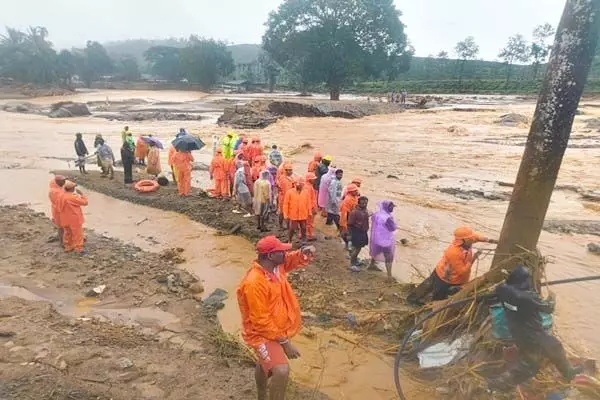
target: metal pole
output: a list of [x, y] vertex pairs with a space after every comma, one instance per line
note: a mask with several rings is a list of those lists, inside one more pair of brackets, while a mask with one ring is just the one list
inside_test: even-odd
[[543, 83], [511, 199], [505, 218], [496, 254], [491, 265], [496, 266], [511, 254], [522, 253], [522, 248], [535, 251], [565, 150], [567, 146], [576, 110], [586, 82], [592, 60], [594, 56], [599, 32], [600, 10], [600, 0], [567, 0], [563, 14], [557, 31], [546, 74]]

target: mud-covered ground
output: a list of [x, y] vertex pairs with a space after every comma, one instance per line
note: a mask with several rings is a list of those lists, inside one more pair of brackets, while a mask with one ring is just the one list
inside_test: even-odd
[[[404, 300], [411, 285], [387, 282], [383, 272], [362, 271], [359, 275], [348, 270], [349, 262], [340, 240], [321, 221], [317, 221], [317, 255], [309, 270], [293, 273], [290, 278], [299, 296], [305, 316], [305, 321], [307, 325], [348, 326], [347, 316], [350, 312], [357, 319], [359, 331], [377, 333], [383, 338], [396, 342], [403, 329], [397, 325], [406, 321], [405, 317], [413, 311]], [[113, 181], [101, 178], [99, 173], [95, 171], [83, 176], [71, 171], [55, 171], [70, 177], [86, 188], [115, 198], [165, 210], [175, 211], [186, 215], [192, 219], [217, 229], [220, 234], [235, 234], [243, 236], [252, 241], [256, 241], [262, 236], [274, 234], [286, 240], [286, 232], [279, 230], [275, 220], [269, 224], [271, 232], [261, 233], [256, 228], [255, 218], [244, 218], [239, 214], [232, 213], [234, 206], [232, 202], [213, 199], [197, 189], [193, 189], [192, 196], [185, 198], [179, 196], [174, 185], [160, 188], [157, 192], [141, 194], [137, 192], [129, 185], [122, 184], [122, 174], [117, 172]]]
[[[177, 268], [172, 258], [163, 258], [110, 238], [87, 231], [86, 245], [89, 255], [84, 257], [64, 253], [55, 239], [53, 226], [45, 216], [21, 206], [5, 206], [0, 209], [0, 245], [3, 249], [0, 264], [0, 399], [51, 399], [55, 400], [114, 399], [255, 399], [254, 370], [238, 347], [222, 331], [211, 314], [203, 312], [202, 303], [196, 299], [199, 289], [195, 278]], [[324, 398], [320, 393], [290, 385], [290, 396], [297, 399]], [[101, 285], [107, 285], [102, 293], [93, 297], [86, 297], [89, 291]]]

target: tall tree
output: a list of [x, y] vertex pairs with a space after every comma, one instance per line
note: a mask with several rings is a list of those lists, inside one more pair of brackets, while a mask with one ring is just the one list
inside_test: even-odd
[[144, 58], [150, 65], [150, 69], [151, 73], [169, 81], [176, 82], [180, 81], [183, 76], [183, 73], [181, 63], [181, 48], [166, 46], [155, 46], [148, 49], [144, 54]]
[[134, 81], [139, 80], [141, 75], [139, 67], [137, 61], [134, 57], [130, 56], [126, 56], [118, 60], [115, 64], [115, 77], [120, 80], [129, 81]]
[[462, 85], [462, 81], [464, 70], [465, 65], [468, 60], [475, 60], [479, 52], [479, 46], [476, 44], [473, 36], [469, 36], [463, 40], [457, 43], [455, 47], [455, 51], [459, 60], [459, 69], [458, 73], [459, 77], [459, 90]]
[[540, 94], [511, 199], [503, 225], [498, 246], [492, 264], [492, 268], [509, 268], [515, 265], [504, 266], [502, 262], [512, 255], [523, 253], [523, 249], [535, 251], [565, 151], [567, 147], [574, 118], [587, 78], [598, 40], [600, 25], [600, 0], [567, 0], [557, 32], [548, 67]]
[[102, 76], [113, 72], [114, 65], [105, 48], [100, 43], [93, 41], [88, 41], [80, 57], [79, 66], [79, 73], [80, 77], [85, 83], [87, 87], [90, 87], [92, 82]]
[[270, 53], [263, 52], [259, 57], [259, 63], [263, 72], [265, 76], [265, 79], [268, 83], [270, 93], [273, 93], [276, 85], [277, 78], [280, 73], [280, 67], [278, 63], [268, 54]]
[[514, 62], [528, 62], [530, 53], [529, 48], [525, 39], [521, 34], [517, 34], [510, 37], [507, 44], [500, 52], [498, 56], [503, 59], [506, 65], [506, 83], [508, 84], [511, 75], [512, 69]]
[[213, 39], [205, 39], [192, 36], [187, 47], [182, 50], [181, 60], [184, 73], [186, 78], [191, 82], [198, 83], [203, 89], [210, 89], [217, 82], [219, 77], [225, 77], [234, 71], [234, 64], [233, 59], [224, 42], [216, 41]]
[[62, 50], [57, 57], [57, 64], [56, 66], [57, 76], [63, 85], [71, 85], [72, 77], [77, 74], [77, 59], [70, 51], [66, 50]]
[[530, 56], [533, 61], [532, 65], [533, 75], [533, 80], [537, 79], [540, 64], [546, 61], [551, 49], [551, 44], [547, 42], [555, 33], [554, 28], [548, 23], [536, 27], [533, 32], [533, 40], [530, 49]]
[[393, 0], [374, 0], [366, 1], [344, 0], [285, 0], [276, 11], [271, 13], [267, 22], [267, 30], [263, 38], [263, 47], [278, 63], [298, 75], [305, 85], [325, 82], [330, 92], [330, 99], [339, 100], [340, 91], [347, 82], [354, 78], [369, 76], [379, 76], [384, 72], [395, 74], [408, 69], [410, 59], [404, 27], [399, 18], [401, 14], [394, 6]]

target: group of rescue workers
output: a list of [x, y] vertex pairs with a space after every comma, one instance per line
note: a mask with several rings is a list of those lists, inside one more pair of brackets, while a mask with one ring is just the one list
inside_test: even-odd
[[[322, 215], [328, 225], [336, 225], [350, 253], [352, 271], [359, 272], [358, 254], [369, 243], [371, 259], [369, 269], [378, 269], [375, 261], [385, 261], [388, 278], [392, 277], [392, 264], [396, 245], [395, 234], [397, 226], [392, 213], [395, 206], [391, 201], [382, 201], [377, 212], [371, 214], [367, 211], [368, 199], [359, 193], [363, 181], [356, 177], [346, 187], [342, 186], [343, 171], [332, 164], [332, 157], [316, 152], [305, 174], [295, 175], [293, 166], [274, 145], [266, 157], [259, 138], [238, 137], [234, 132], [228, 132], [216, 150], [209, 169], [210, 177], [214, 181], [213, 197], [224, 200], [233, 197], [248, 217], [256, 215], [258, 229], [265, 233], [270, 215], [279, 214], [279, 226], [288, 228], [288, 243], [284, 243], [272, 235], [266, 236], [256, 244], [257, 257], [239, 285], [237, 296], [242, 318], [242, 335], [245, 342], [255, 350], [258, 361], [255, 374], [259, 399], [284, 400], [289, 373], [288, 360], [301, 356], [290, 340], [301, 328], [300, 304], [287, 278], [290, 271], [307, 266], [315, 256], [316, 248], [307, 244], [316, 238], [314, 228], [315, 217]], [[530, 274], [525, 267], [519, 266], [497, 290], [498, 298], [506, 312], [509, 328], [520, 351], [520, 361], [505, 373], [489, 381], [489, 388], [496, 390], [508, 390], [536, 375], [542, 359], [548, 358], [556, 365], [566, 379], [572, 379], [578, 371], [571, 366], [559, 341], [543, 329], [540, 312], [552, 312], [553, 304], [542, 300], [532, 287]], [[466, 227], [459, 227], [454, 232], [454, 239], [446, 249], [430, 276], [408, 297], [407, 301], [414, 304], [423, 304], [430, 294], [433, 301], [447, 299], [470, 280], [473, 263], [478, 259], [480, 252], [473, 254], [472, 245], [477, 242], [498, 243]], [[52, 207], [52, 219], [59, 231], [59, 237], [66, 251], [84, 253], [83, 218], [81, 207], [88, 204], [87, 197], [70, 181], [58, 175], [51, 180], [49, 195]], [[181, 196], [190, 194], [193, 157], [189, 151], [179, 151], [172, 147], [169, 151], [169, 162]], [[126, 127], [123, 136], [123, 147], [134, 148], [130, 132]], [[292, 251], [292, 242], [296, 232], [300, 232], [300, 248]], [[111, 165], [100, 163], [104, 175]], [[145, 158], [141, 152], [137, 153], [140, 164]], [[81, 144], [76, 143], [77, 154], [81, 153]], [[182, 129], [178, 136], [187, 134]]]

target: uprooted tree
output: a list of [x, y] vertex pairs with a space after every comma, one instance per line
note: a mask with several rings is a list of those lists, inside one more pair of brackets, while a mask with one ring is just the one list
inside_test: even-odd
[[267, 22], [267, 30], [263, 38], [263, 47], [275, 61], [299, 77], [303, 85], [325, 83], [329, 89], [331, 100], [339, 100], [340, 91], [347, 82], [354, 78], [365, 77], [379, 77], [383, 75], [394, 75], [408, 70], [413, 50], [408, 46], [403, 24], [400, 20], [400, 11], [396, 9], [392, 0], [355, 1], [351, 0], [285, 0], [276, 11], [271, 13]]

